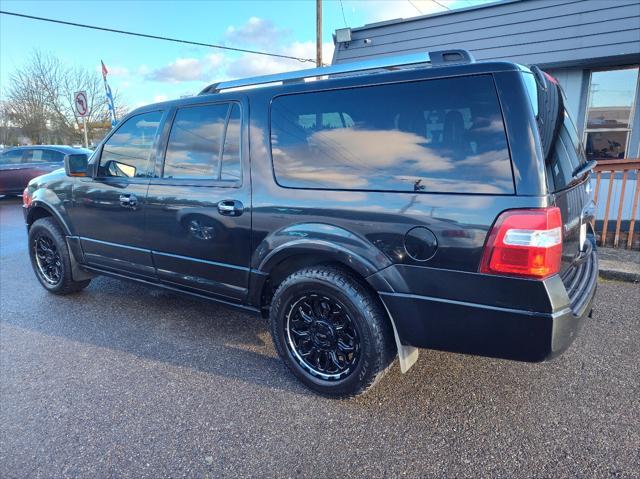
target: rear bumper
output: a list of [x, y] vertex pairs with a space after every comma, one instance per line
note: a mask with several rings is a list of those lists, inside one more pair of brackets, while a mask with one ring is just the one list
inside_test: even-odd
[[[505, 307], [505, 292], [486, 289], [485, 275], [479, 275], [461, 282], [460, 289], [463, 290], [470, 285], [464, 283], [475, 280], [476, 286], [482, 293], [474, 296], [493, 299], [493, 304], [482, 304], [455, 299], [394, 292], [380, 292], [380, 297], [393, 318], [401, 343], [417, 347], [530, 362], [542, 361], [554, 357], [566, 350], [575, 338], [586, 317], [590, 315], [597, 287], [598, 265], [596, 252], [591, 252], [589, 260], [583, 263], [568, 285], [558, 276], [536, 283], [519, 281], [513, 288], [525, 288], [520, 295], [513, 295], [513, 302], [521, 307]], [[530, 297], [538, 297], [535, 302], [522, 300], [528, 295], [526, 286], [530, 287]], [[546, 296], [546, 301], [540, 301], [539, 295]], [[456, 284], [450, 284], [449, 289], [456, 288]]]

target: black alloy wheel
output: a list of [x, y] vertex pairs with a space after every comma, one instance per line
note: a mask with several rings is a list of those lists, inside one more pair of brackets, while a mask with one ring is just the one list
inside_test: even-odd
[[39, 273], [46, 282], [53, 286], [59, 284], [62, 278], [63, 267], [61, 257], [55, 244], [51, 237], [45, 234], [38, 234], [33, 241], [33, 246], [35, 254], [35, 258]]
[[28, 238], [28, 245], [30, 260], [36, 276], [41, 285], [48, 291], [54, 294], [63, 295], [77, 292], [89, 285], [91, 279], [74, 280], [72, 272], [72, 260], [65, 236], [59, 224], [52, 217], [45, 217], [35, 220], [29, 229]]
[[369, 288], [363, 279], [339, 266], [318, 264], [293, 272], [278, 285], [270, 305], [270, 329], [276, 350], [291, 372], [307, 387], [320, 394], [334, 398], [352, 397], [363, 393], [372, 387], [386, 372], [396, 356], [396, 350], [391, 322], [375, 292]]
[[301, 366], [315, 376], [329, 381], [343, 379], [353, 372], [359, 359], [360, 347], [359, 336], [357, 328], [346, 309], [337, 299], [324, 294], [309, 293], [301, 296], [293, 302], [287, 315], [286, 327], [287, 345], [292, 355]]

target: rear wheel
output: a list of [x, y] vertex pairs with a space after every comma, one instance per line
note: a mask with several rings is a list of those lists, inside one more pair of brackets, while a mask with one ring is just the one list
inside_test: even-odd
[[321, 394], [333, 397], [346, 397], [360, 394], [372, 387], [383, 374], [395, 356], [393, 334], [387, 317], [376, 296], [348, 272], [332, 267], [312, 267], [296, 272], [283, 281], [274, 295], [270, 314], [271, 332], [277, 351], [294, 375], [308, 387]]
[[33, 269], [39, 281], [45, 289], [52, 293], [61, 295], [76, 292], [88, 286], [91, 280], [74, 281], [71, 274], [71, 258], [62, 232], [56, 222], [51, 217], [37, 219], [29, 229], [29, 253]]

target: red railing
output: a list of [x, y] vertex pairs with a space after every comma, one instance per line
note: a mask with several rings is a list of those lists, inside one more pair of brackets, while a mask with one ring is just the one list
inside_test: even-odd
[[[606, 187], [606, 202], [601, 230], [596, 232], [601, 246], [608, 246], [619, 247], [621, 243], [628, 249], [640, 249], [640, 235], [634, 236], [634, 229], [640, 191], [640, 159], [626, 159], [624, 160], [600, 160], [594, 169], [596, 176], [596, 185], [594, 198], [596, 205], [598, 205], [601, 181], [604, 174], [609, 173], [608, 177], [609, 181], [605, 181]], [[618, 200], [617, 215], [613, 240], [608, 234], [608, 228], [612, 196], [616, 174], [621, 172], [622, 174], [620, 194]], [[635, 172], [636, 177], [630, 216], [624, 219], [625, 194], [627, 187], [627, 180], [630, 172]]]

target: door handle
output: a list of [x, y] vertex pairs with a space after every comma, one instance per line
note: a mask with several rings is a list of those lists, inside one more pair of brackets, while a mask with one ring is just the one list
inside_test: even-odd
[[121, 206], [126, 207], [134, 208], [137, 206], [137, 202], [138, 202], [136, 195], [124, 194], [119, 196], [119, 198]]
[[221, 200], [217, 205], [218, 212], [222, 215], [227, 216], [239, 216], [243, 213], [244, 209], [243, 205], [240, 201], [234, 200]]

